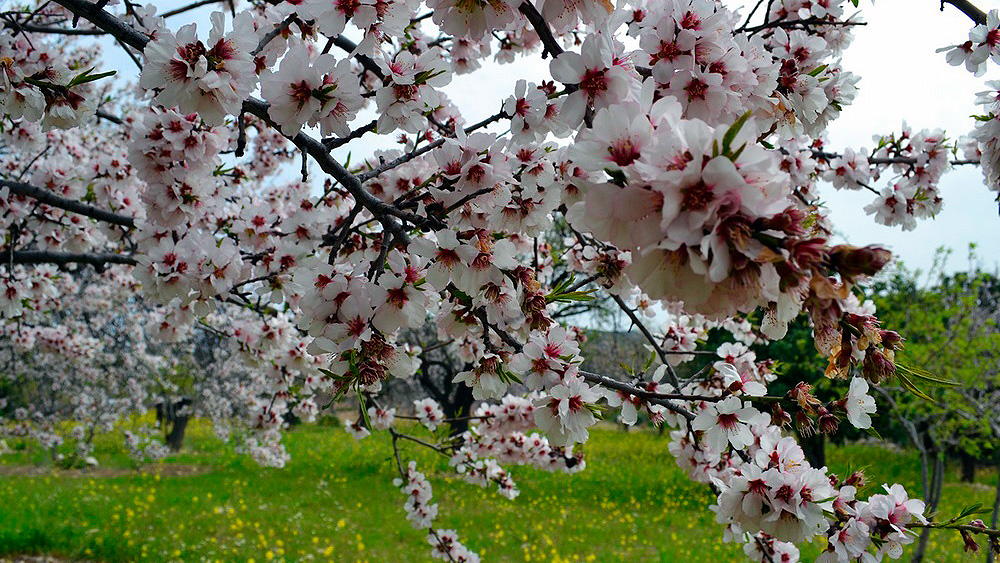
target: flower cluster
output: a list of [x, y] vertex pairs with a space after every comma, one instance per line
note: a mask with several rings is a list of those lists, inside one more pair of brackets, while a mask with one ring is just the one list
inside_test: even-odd
[[979, 77], [986, 72], [987, 63], [990, 59], [995, 63], [1000, 64], [1000, 12], [996, 10], [990, 10], [984, 23], [977, 24], [970, 30], [967, 41], [959, 44], [942, 48], [937, 51], [946, 53], [946, 59], [948, 63], [954, 66], [964, 65], [966, 69]]
[[352, 84], [350, 60], [346, 59], [339, 61], [329, 54], [321, 54], [312, 61], [310, 51], [304, 44], [296, 42], [291, 44], [276, 72], [266, 71], [261, 78], [261, 93], [270, 103], [269, 116], [281, 125], [281, 131], [286, 135], [294, 135], [306, 124], [320, 126], [322, 134], [346, 136], [350, 133], [349, 121], [353, 120], [364, 103], [357, 88]]
[[[826, 537], [828, 561], [895, 556], [923, 509], [896, 486], [862, 501], [856, 477], [842, 481], [805, 462], [802, 450], [781, 428], [794, 422], [800, 435], [835, 432], [842, 420], [869, 429], [876, 407], [869, 389], [898, 375], [894, 356], [903, 343], [858, 297], [857, 287], [892, 259], [884, 247], [840, 245], [822, 202], [823, 180], [837, 189], [872, 189], [879, 198], [865, 210], [879, 223], [908, 229], [941, 210], [938, 184], [957, 149], [938, 129], [876, 137], [874, 150], [826, 151], [825, 130], [855, 96], [858, 79], [840, 63], [859, 19], [843, 0], [775, 0], [744, 17], [716, 0], [544, 0], [298, 0], [212, 14], [207, 40], [194, 23], [175, 30], [154, 9], [75, 0], [73, 13], [121, 42], [142, 68], [138, 90], [111, 90], [93, 48], [82, 48], [72, 35], [55, 42], [46, 30], [68, 30], [64, 0], [43, 9], [5, 11], [0, 53], [0, 226], [5, 234], [0, 276], [0, 336], [20, 361], [16, 373], [52, 395], [13, 408], [0, 427], [89, 457], [88, 429], [106, 428], [155, 401], [214, 419], [219, 435], [244, 437], [243, 450], [264, 465], [281, 466], [289, 459], [280, 437], [288, 419], [315, 420], [328, 398], [359, 397], [357, 418], [345, 426], [359, 440], [384, 429], [395, 447], [422, 445], [446, 457], [460, 478], [513, 498], [519, 491], [506, 467], [523, 465], [572, 474], [585, 466], [581, 445], [600, 418], [671, 425], [669, 450], [694, 479], [718, 488], [716, 517], [752, 558], [787, 561], [799, 557], [795, 542]], [[802, 382], [780, 397], [768, 396], [774, 366], [750, 347], [782, 336], [800, 312], [809, 315], [817, 349], [828, 359], [827, 375], [847, 387], [841, 399], [824, 403]], [[566, 322], [613, 301], [641, 330], [651, 358], [645, 366], [582, 367], [584, 333]], [[487, 117], [475, 120], [446, 94], [453, 76], [472, 74], [491, 57], [503, 65], [538, 51], [548, 60], [549, 77], [516, 80]], [[437, 512], [427, 478], [396, 456], [409, 519], [427, 532], [434, 556], [453, 561], [479, 560], [448, 531], [431, 527]], [[964, 148], [970, 161], [981, 161], [989, 186], [1000, 190], [1000, 85], [978, 99], [987, 109]], [[994, 10], [947, 59], [978, 73], [988, 59], [1000, 63], [998, 16]], [[470, 402], [456, 411], [433, 380], [441, 379]], [[683, 383], [673, 368], [698, 356], [708, 361]], [[426, 440], [404, 434], [398, 420], [415, 420], [434, 436]], [[169, 378], [197, 365], [191, 396]], [[137, 433], [126, 437], [136, 456], [158, 452]], [[358, 145], [382, 147], [359, 156]]]
[[424, 474], [416, 470], [416, 463], [411, 460], [401, 478], [394, 479], [394, 483], [407, 498], [404, 507], [407, 514], [407, 518], [416, 529], [428, 529], [428, 540], [432, 547], [432, 554], [437, 558], [449, 561], [459, 561], [469, 563], [475, 563], [479, 562], [479, 557], [459, 542], [454, 531], [450, 530], [438, 530], [432, 527], [438, 513], [438, 504], [430, 504], [433, 494], [432, 488]]
[[212, 28], [206, 41], [199, 40], [196, 24], [187, 24], [175, 33], [167, 29], [159, 31], [143, 51], [146, 61], [138, 85], [155, 93], [155, 100], [166, 108], [177, 107], [183, 113], [196, 113], [209, 125], [221, 125], [227, 115], [239, 114], [244, 100], [258, 84], [252, 53], [256, 46], [256, 34], [251, 31], [252, 15], [247, 11], [233, 23], [233, 28], [229, 33], [225, 33], [225, 17], [223, 12], [216, 12], [211, 15]]
[[977, 103], [981, 104], [986, 111], [985, 115], [977, 119], [975, 130], [970, 134], [971, 148], [966, 149], [966, 157], [981, 163], [982, 171], [986, 184], [991, 190], [1000, 192], [1000, 81], [991, 81], [986, 83], [991, 89], [979, 93], [977, 97]]

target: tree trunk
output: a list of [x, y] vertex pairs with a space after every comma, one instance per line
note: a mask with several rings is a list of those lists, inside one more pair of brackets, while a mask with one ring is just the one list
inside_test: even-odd
[[826, 466], [825, 449], [825, 436], [821, 433], [817, 433], [807, 438], [799, 435], [799, 443], [803, 450], [807, 461], [815, 468], [820, 468]]
[[[944, 477], [945, 470], [943, 453], [938, 452], [933, 452], [933, 468], [931, 472], [931, 479], [929, 487], [930, 491], [925, 491], [925, 496], [926, 508], [925, 513], [932, 514], [936, 511], [940, 500]], [[911, 559], [911, 563], [921, 563], [926, 553], [927, 546], [931, 531], [931, 528], [923, 528], [916, 548]]]
[[467, 430], [470, 422], [467, 417], [471, 415], [471, 408], [475, 401], [473, 396], [471, 387], [464, 384], [459, 384], [455, 390], [453, 399], [443, 404], [442, 406], [447, 418], [459, 419], [451, 423], [452, 435], [459, 435]]
[[180, 415], [175, 417], [174, 420], [166, 437], [166, 443], [170, 450], [175, 452], [180, 450], [182, 445], [187, 425], [190, 417], [186, 415]]
[[959, 456], [961, 467], [961, 482], [971, 483], [975, 481], [976, 465], [977, 459], [965, 452], [961, 452]]
[[[995, 497], [992, 509], [990, 528], [995, 529], [1000, 525], [1000, 475], [998, 473]], [[987, 542], [986, 550], [986, 563], [994, 563], [995, 558], [993, 552], [988, 543]], [[997, 469], [1000, 470], [1000, 463], [997, 464]]]
[[175, 402], [161, 402], [156, 405], [157, 420], [164, 430], [164, 436], [165, 442], [171, 451], [178, 451], [181, 449], [186, 429], [190, 416], [185, 409], [191, 404], [190, 398], [183, 398]]

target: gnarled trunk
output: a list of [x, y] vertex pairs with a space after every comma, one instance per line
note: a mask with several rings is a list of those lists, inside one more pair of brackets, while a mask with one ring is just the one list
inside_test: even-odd
[[171, 451], [179, 451], [182, 446], [190, 415], [186, 407], [190, 406], [192, 402], [189, 398], [183, 398], [178, 401], [172, 402], [161, 402], [156, 405], [157, 420], [164, 432], [165, 443]]

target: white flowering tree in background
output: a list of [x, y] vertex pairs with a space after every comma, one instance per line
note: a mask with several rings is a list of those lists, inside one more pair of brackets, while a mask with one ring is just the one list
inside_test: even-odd
[[[431, 483], [406, 456], [408, 448], [428, 448], [443, 455], [462, 478], [513, 499], [519, 491], [507, 467], [529, 465], [570, 473], [583, 470], [588, 428], [604, 416], [631, 425], [641, 416], [671, 429], [669, 448], [681, 467], [716, 491], [720, 540], [741, 542], [754, 561], [796, 561], [799, 541], [824, 541], [823, 562], [898, 558], [921, 529], [946, 529], [1000, 550], [1000, 532], [987, 528], [972, 511], [936, 519], [898, 484], [859, 499], [860, 475], [840, 478], [809, 464], [785, 426], [831, 434], [843, 423], [867, 429], [877, 408], [871, 389], [888, 381], [918, 393], [937, 377], [894, 360], [904, 338], [880, 322], [857, 288], [892, 258], [884, 247], [836, 244], [818, 182], [874, 194], [858, 218], [909, 230], [941, 209], [938, 181], [954, 165], [980, 165], [987, 189], [1000, 191], [1000, 82], [968, 100], [984, 106], [970, 135], [957, 142], [938, 130], [885, 133], [872, 149], [827, 146], [823, 133], [853, 99], [859, 79], [838, 62], [862, 19], [855, 0], [760, 0], [738, 10], [716, 0], [314, 0], [201, 1], [166, 12], [124, 0], [4, 1], [0, 12], [0, 317], [8, 355], [4, 386], [20, 403], [5, 423], [45, 441], [61, 419], [105, 425], [142, 409], [165, 357], [151, 342], [184, 342], [196, 330], [232, 343], [201, 390], [205, 413], [222, 422], [241, 417], [248, 452], [263, 464], [281, 466], [288, 459], [279, 435], [289, 413], [308, 420], [332, 397], [357, 396], [362, 414], [348, 428], [358, 439], [379, 432], [392, 442], [406, 516], [427, 534], [434, 556], [450, 561], [479, 561], [452, 530], [437, 529]], [[380, 393], [387, 380], [413, 378], [424, 352], [404, 338], [431, 321], [439, 342], [470, 367], [453, 379], [469, 387], [479, 405], [462, 433], [419, 434], [398, 419], [415, 419], [431, 430], [454, 422], [431, 397], [393, 406]], [[580, 331], [560, 324], [556, 310], [597, 297], [611, 299], [649, 341], [650, 361], [625, 373], [595, 373], [581, 368]], [[768, 394], [771, 362], [748, 351], [752, 343], [780, 338], [799, 314], [809, 317], [817, 350], [829, 359], [826, 376], [842, 382], [840, 400], [820, 402], [803, 382], [781, 397]], [[475, 73], [490, 58], [515, 71], [524, 56], [550, 59], [550, 77], [494, 94], [496, 113], [471, 123], [443, 92], [455, 74]], [[1000, 18], [963, 0], [943, 0], [973, 21], [968, 37], [942, 37], [941, 64], [962, 65], [979, 76], [1000, 59]], [[110, 37], [139, 68], [138, 85], [115, 80], [91, 38]], [[398, 148], [337, 160], [335, 149], [362, 146], [380, 136], [398, 141]], [[175, 16], [199, 9], [213, 10], [210, 29], [171, 25]], [[734, 335], [717, 350], [698, 348], [713, 327]], [[701, 356], [714, 358], [682, 379], [675, 367]], [[151, 444], [132, 435], [128, 443], [145, 456]]]

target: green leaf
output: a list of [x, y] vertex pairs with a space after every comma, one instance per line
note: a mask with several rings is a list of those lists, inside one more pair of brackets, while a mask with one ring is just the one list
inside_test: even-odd
[[596, 298], [591, 294], [597, 291], [596, 289], [590, 289], [592, 290], [567, 292], [558, 294], [551, 293], [545, 296], [546, 302], [559, 302], [563, 303], [592, 301]]
[[722, 142], [722, 154], [729, 154], [731, 145], [742, 128], [753, 112], [748, 111], [742, 115], [728, 128], [723, 137]]
[[642, 370], [644, 372], [648, 371], [653, 364], [656, 360], [658, 356], [655, 350], [651, 350]]
[[819, 75], [821, 73], [828, 68], [828, 65], [820, 65], [808, 73], [811, 76], [815, 77]]
[[92, 74], [95, 67], [91, 67], [73, 78], [66, 87], [70, 88], [74, 86], [94, 81], [107, 77], [115, 75], [118, 71], [110, 71], [96, 74]]
[[627, 178], [622, 170], [604, 169], [610, 178], [610, 183], [620, 186], [625, 186], [627, 182]]
[[731, 160], [734, 161], [738, 160], [740, 156], [747, 146], [746, 142], [740, 146], [740, 148], [735, 151], [730, 157]]
[[882, 437], [874, 427], [869, 427], [869, 428], [865, 430], [868, 434], [877, 439], [881, 441], [883, 438]]
[[982, 503], [975, 503], [975, 504], [967, 506], [963, 508], [960, 514], [956, 519], [960, 519], [976, 514], [980, 514], [990, 512], [992, 511], [988, 509], [982, 509]]
[[961, 382], [941, 378], [925, 370], [896, 362], [897, 370], [902, 370], [910, 377], [925, 381], [932, 385], [952, 387], [959, 386]]
[[363, 395], [361, 391], [359, 386], [355, 390], [360, 407], [361, 415], [364, 421], [365, 427], [370, 429], [372, 427], [369, 415], [368, 416], [365, 400]]
[[897, 370], [896, 374], [902, 387], [914, 395], [932, 403], [936, 403], [936, 401], [914, 385], [912, 381], [907, 377], [903, 371]]

